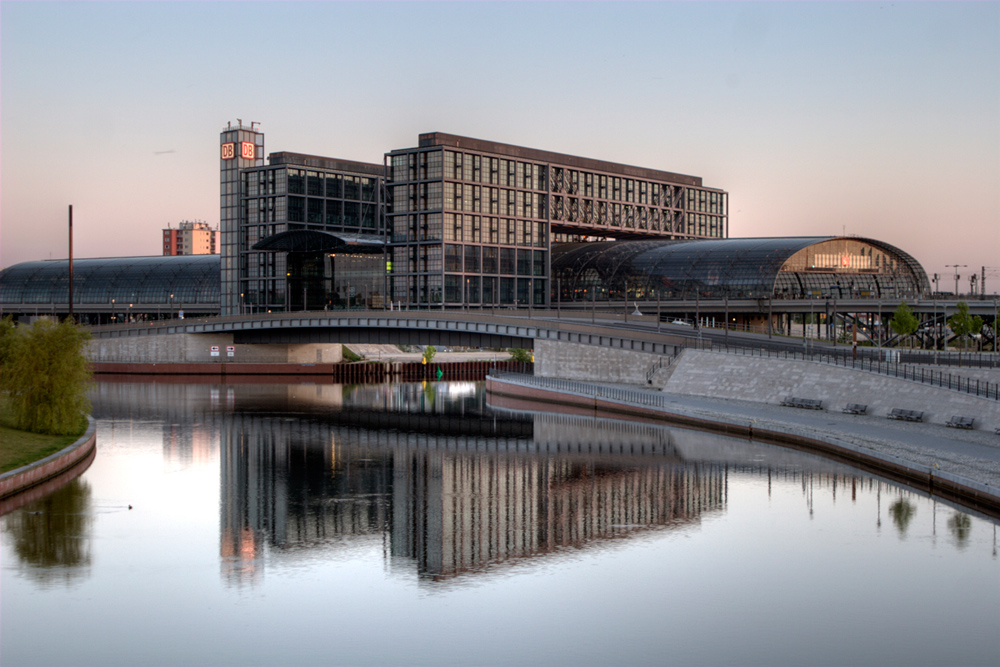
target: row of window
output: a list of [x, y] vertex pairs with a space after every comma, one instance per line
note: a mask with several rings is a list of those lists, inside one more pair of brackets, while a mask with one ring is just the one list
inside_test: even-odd
[[480, 305], [486, 307], [497, 305], [508, 306], [545, 305], [548, 280], [525, 278], [480, 276], [438, 275], [416, 275], [412, 276], [392, 276], [390, 287], [393, 300], [417, 304], [433, 305], [442, 303]]
[[355, 226], [371, 230], [375, 230], [378, 214], [377, 204], [372, 203], [324, 199], [308, 198], [289, 196], [287, 218], [288, 222], [306, 222], [314, 224], [321, 224], [341, 226]]
[[546, 276], [546, 251], [474, 245], [445, 244], [443, 254], [441, 246], [414, 246], [393, 248], [393, 257], [390, 269], [393, 274], [454, 272], [461, 273], [496, 275]]
[[[534, 218], [548, 218], [547, 203], [551, 200], [551, 219], [594, 224], [614, 224], [615, 220], [621, 220], [623, 211], [633, 212], [640, 211], [639, 216], [655, 218], [660, 227], [663, 220], [672, 220], [681, 211], [665, 207], [625, 204], [612, 201], [560, 195], [547, 195], [503, 188], [481, 186], [448, 181], [443, 183], [439, 182], [412, 183], [392, 186], [393, 212], [398, 213], [439, 209]], [[707, 203], [694, 192], [689, 192], [687, 211], [721, 212], [722, 205], [718, 203]], [[718, 193], [700, 193], [715, 198]], [[683, 197], [678, 202], [683, 210]]]
[[691, 210], [719, 214], [726, 214], [726, 193], [675, 184], [617, 176], [556, 166], [550, 166], [483, 155], [441, 149], [392, 155], [392, 183], [403, 183], [411, 181], [448, 179], [464, 181], [468, 184], [496, 185], [525, 190], [534, 190], [582, 196], [605, 200]]
[[[334, 172], [327, 172], [287, 168], [244, 171], [241, 192], [244, 196], [255, 197], [265, 195], [302, 194], [311, 196], [374, 202], [378, 199], [378, 178], [355, 176]], [[235, 194], [235, 184], [231, 184], [223, 180], [222, 194]]]
[[548, 224], [544, 222], [509, 218], [498, 218], [447, 213], [433, 213], [429, 214], [414, 214], [393, 216], [392, 221], [392, 243], [406, 243], [436, 241], [462, 241], [472, 243], [547, 247], [548, 239]]

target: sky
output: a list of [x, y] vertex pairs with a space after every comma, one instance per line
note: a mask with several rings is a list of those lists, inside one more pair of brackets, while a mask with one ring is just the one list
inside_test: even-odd
[[956, 263], [966, 292], [969, 273], [987, 266], [987, 291], [1000, 290], [1000, 2], [363, 2], [49, 2], [1, 0], [0, 5], [0, 265], [67, 256], [67, 206], [74, 205], [74, 258], [160, 254], [161, 229], [185, 219], [219, 222], [218, 134], [228, 121], [260, 121], [268, 152], [290, 151], [380, 163], [386, 151], [416, 146], [418, 133], [438, 131], [703, 177], [705, 185], [729, 192], [731, 237], [860, 235], [891, 243], [912, 255], [950, 292]]

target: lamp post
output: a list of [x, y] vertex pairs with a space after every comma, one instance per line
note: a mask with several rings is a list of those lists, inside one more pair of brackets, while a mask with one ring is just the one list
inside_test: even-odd
[[728, 351], [728, 342], [729, 320], [728, 294], [724, 298], [725, 321], [724, 338], [725, 345]]
[[173, 319], [173, 305], [174, 295], [172, 292], [169, 296], [170, 302], [170, 319]]

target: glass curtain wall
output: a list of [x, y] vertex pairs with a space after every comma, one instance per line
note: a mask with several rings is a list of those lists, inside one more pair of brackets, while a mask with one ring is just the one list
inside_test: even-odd
[[[329, 257], [307, 255], [299, 256], [285, 252], [252, 250], [259, 241], [287, 231], [304, 230], [376, 236], [385, 234], [385, 179], [377, 174], [284, 165], [244, 171], [242, 175], [242, 201], [240, 239], [240, 300], [242, 312], [261, 312], [323, 308], [346, 296], [337, 297], [330, 281], [335, 279]], [[381, 282], [385, 274], [384, 260], [380, 259], [372, 269], [377, 274], [366, 282]], [[302, 279], [313, 281], [303, 301]], [[382, 295], [385, 289], [380, 286], [369, 293]], [[382, 170], [379, 165], [368, 165], [367, 171]]]

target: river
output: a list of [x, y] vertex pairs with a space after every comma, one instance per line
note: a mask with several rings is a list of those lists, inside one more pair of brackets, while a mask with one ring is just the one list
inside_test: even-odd
[[262, 378], [241, 384], [165, 381], [144, 383], [122, 378], [100, 381], [91, 393], [98, 430], [98, 455], [86, 473], [50, 496], [2, 517], [2, 614], [0, 656], [4, 665], [576, 665], [723, 664], [992, 665], [1000, 664], [1000, 583], [996, 521], [849, 467], [779, 447], [677, 428], [565, 415], [527, 415], [490, 410], [479, 383], [363, 385], [288, 383]]

